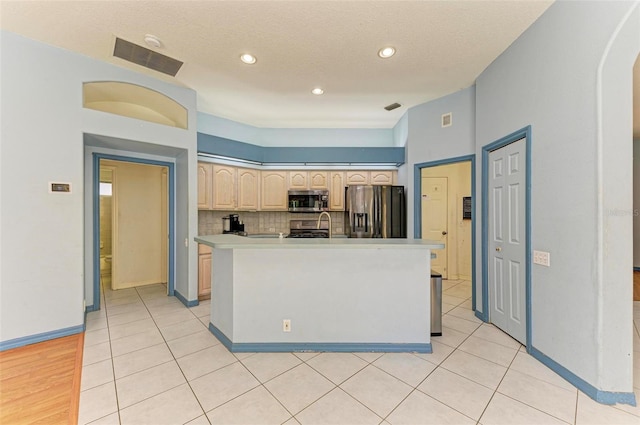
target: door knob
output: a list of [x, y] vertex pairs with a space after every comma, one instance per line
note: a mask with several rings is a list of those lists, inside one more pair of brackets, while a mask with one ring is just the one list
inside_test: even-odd
[[447, 235], [447, 231], [442, 231], [442, 235]]
[[497, 247], [494, 249], [498, 252], [501, 252], [502, 248], [501, 247]]

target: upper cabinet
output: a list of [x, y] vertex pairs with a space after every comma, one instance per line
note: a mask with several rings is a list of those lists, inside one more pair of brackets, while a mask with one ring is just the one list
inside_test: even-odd
[[317, 171], [309, 171], [308, 174], [309, 189], [328, 189], [329, 187], [328, 175], [329, 173], [325, 171]]
[[372, 171], [346, 171], [346, 185], [365, 185], [369, 184], [374, 185], [393, 185], [395, 182], [395, 176], [397, 172], [392, 170], [376, 170]]
[[295, 190], [320, 189], [328, 189], [329, 185], [328, 178], [328, 171], [320, 171], [312, 170], [314, 171], [295, 170], [293, 171], [289, 171], [288, 185], [288, 189]]
[[245, 211], [255, 211], [259, 209], [259, 205], [258, 201], [259, 197], [259, 170], [240, 168], [237, 171], [237, 209]]
[[382, 170], [380, 171], [370, 171], [370, 184], [375, 185], [392, 185], [395, 183], [395, 179], [396, 171]]
[[257, 211], [259, 207], [259, 195], [260, 171], [256, 170], [209, 163], [198, 162], [198, 208], [210, 210], [241, 211]]
[[346, 171], [346, 185], [366, 185], [370, 183], [369, 171]]
[[345, 173], [341, 171], [331, 171], [329, 174], [330, 183], [329, 192], [329, 196], [330, 200], [329, 205], [330, 210], [335, 211], [343, 211], [345, 208], [344, 200], [345, 202]]
[[213, 164], [213, 200], [212, 209], [217, 210], [232, 210], [236, 208], [236, 193], [237, 189], [236, 180], [236, 173], [237, 169], [234, 167]]
[[288, 199], [287, 190], [288, 172], [284, 171], [271, 171], [263, 170], [261, 173], [261, 189], [260, 204], [261, 210], [284, 211], [288, 210]]
[[199, 162], [197, 167], [198, 185], [198, 209], [212, 209], [212, 164]]
[[333, 211], [343, 211], [345, 207], [344, 200], [344, 186], [360, 184], [391, 185], [396, 183], [396, 171], [388, 170], [352, 170], [346, 171], [308, 170], [258, 170], [203, 162], [199, 162], [197, 170], [198, 174], [198, 209], [232, 211], [288, 211], [288, 190], [329, 190], [329, 209]]
[[288, 171], [288, 188], [296, 190], [303, 190], [308, 189], [308, 175], [307, 171]]

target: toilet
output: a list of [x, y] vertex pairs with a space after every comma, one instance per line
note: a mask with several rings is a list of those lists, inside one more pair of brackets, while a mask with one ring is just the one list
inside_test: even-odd
[[111, 274], [112, 260], [112, 255], [105, 255], [100, 257], [100, 272], [101, 276], [110, 276]]

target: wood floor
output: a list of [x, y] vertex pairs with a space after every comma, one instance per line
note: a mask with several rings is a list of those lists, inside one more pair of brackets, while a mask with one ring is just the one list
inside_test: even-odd
[[636, 271], [634, 271], [633, 297], [634, 301], [640, 301], [640, 272]]
[[77, 424], [78, 413], [84, 333], [73, 335], [5, 351], [0, 353], [0, 424]]

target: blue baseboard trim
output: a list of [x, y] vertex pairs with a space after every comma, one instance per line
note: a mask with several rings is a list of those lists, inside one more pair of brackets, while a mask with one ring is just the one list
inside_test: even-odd
[[534, 347], [527, 350], [535, 358], [544, 364], [581, 391], [596, 401], [603, 404], [612, 405], [617, 403], [628, 404], [632, 406], [637, 406], [634, 392], [612, 392], [599, 390], [576, 375]]
[[193, 307], [199, 305], [199, 301], [197, 300], [198, 299], [189, 301], [181, 294], [176, 290], [175, 289], [173, 295], [177, 298], [187, 307]]
[[640, 267], [634, 267], [634, 271], [640, 272]]
[[232, 342], [226, 335], [210, 322], [208, 326], [210, 332], [225, 346], [228, 350], [233, 352], [232, 347], [233, 347], [233, 343]]
[[85, 314], [91, 312], [99, 310], [93, 306], [95, 305], [85, 306]]
[[227, 349], [232, 352], [303, 352], [307, 351], [322, 352], [374, 352], [397, 353], [413, 352], [422, 353], [432, 353], [432, 347], [430, 343], [410, 343], [404, 344], [388, 343], [234, 343], [230, 340], [216, 327], [209, 322], [209, 329], [212, 334], [216, 336]]
[[36, 343], [50, 340], [83, 332], [85, 331], [85, 324], [80, 325], [47, 332], [0, 342], [0, 352], [3, 351], [28, 345]]

